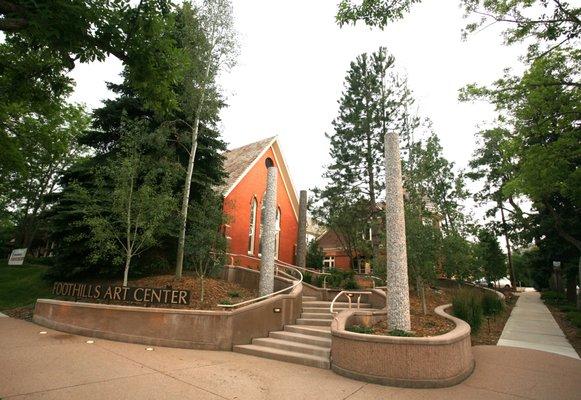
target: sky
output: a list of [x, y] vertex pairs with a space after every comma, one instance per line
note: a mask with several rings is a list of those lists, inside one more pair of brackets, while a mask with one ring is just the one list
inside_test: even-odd
[[[362, 26], [338, 28], [334, 20], [337, 0], [244, 0], [233, 1], [235, 26], [239, 34], [239, 55], [237, 65], [222, 74], [219, 82], [229, 106], [222, 110], [219, 128], [230, 148], [236, 147], [277, 134], [297, 191], [321, 185], [324, 165], [329, 163], [329, 144], [324, 132], [331, 132], [331, 122], [336, 116], [344, 79], [350, 63], [358, 54], [375, 51], [382, 45], [395, 56], [397, 70], [408, 77], [408, 86], [413, 92], [420, 116], [432, 119], [434, 131], [440, 136], [446, 158], [455, 162], [458, 169], [466, 168], [475, 146], [475, 135], [479, 126], [494, 119], [494, 109], [486, 103], [462, 103], [458, 101], [458, 90], [469, 83], [488, 84], [500, 77], [506, 67], [522, 69], [518, 57], [525, 53], [522, 47], [503, 46], [500, 27], [492, 26], [462, 41], [460, 32], [466, 23], [458, 1], [426, 0], [414, 6], [410, 14], [382, 31]], [[98, 107], [101, 100], [113, 96], [105, 87], [105, 81], [120, 82], [121, 63], [113, 57], [104, 62], [79, 65], [71, 73], [77, 84], [71, 100], [84, 103], [90, 108]]]

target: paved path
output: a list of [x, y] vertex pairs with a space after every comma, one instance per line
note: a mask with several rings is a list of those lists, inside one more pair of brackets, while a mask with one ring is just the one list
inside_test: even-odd
[[157, 400], [168, 399], [194, 400], [217, 399], [260, 400], [272, 399], [361, 400], [365, 399], [416, 400], [481, 400], [502, 399], [511, 400], [578, 399], [581, 392], [581, 361], [561, 356], [533, 350], [492, 346], [473, 347], [477, 368], [468, 379], [454, 387], [442, 389], [408, 389], [380, 386], [344, 378], [330, 371], [228, 352], [191, 350], [155, 347], [153, 351], [147, 351], [144, 345], [122, 343], [97, 339], [90, 345], [87, 338], [46, 329], [32, 323], [4, 317], [0, 321], [0, 396], [3, 400], [22, 399], [66, 400], [119, 399]]
[[525, 292], [520, 294], [516, 304], [503, 330], [501, 337], [498, 342], [498, 346], [505, 346], [516, 347], [539, 350], [562, 355], [577, 359], [579, 359], [579, 356], [571, 345], [548, 309], [541, 300], [539, 292]]

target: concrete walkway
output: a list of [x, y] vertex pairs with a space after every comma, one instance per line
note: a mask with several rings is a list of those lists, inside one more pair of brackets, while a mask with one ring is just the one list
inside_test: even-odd
[[571, 345], [548, 309], [541, 300], [539, 292], [525, 292], [520, 294], [516, 304], [503, 330], [501, 337], [498, 342], [498, 346], [502, 346], [517, 347], [538, 350], [554, 353], [577, 359], [579, 359], [579, 356]]
[[72, 400], [117, 399], [160, 400], [164, 399], [199, 400], [211, 399], [264, 400], [271, 399], [362, 400], [366, 399], [415, 400], [488, 400], [492, 399], [521, 400], [531, 399], [538, 400], [577, 400], [581, 391], [581, 361], [566, 357], [533, 350], [492, 346], [473, 347], [476, 363], [475, 371], [469, 378], [457, 386], [441, 389], [407, 389], [381, 386], [344, 378], [331, 371], [229, 352], [190, 350], [156, 347], [151, 351], [146, 350], [147, 346], [96, 339], [87, 344], [88, 338], [55, 331], [28, 322], [3, 317], [0, 321], [0, 396], [1, 400], [16, 399]]

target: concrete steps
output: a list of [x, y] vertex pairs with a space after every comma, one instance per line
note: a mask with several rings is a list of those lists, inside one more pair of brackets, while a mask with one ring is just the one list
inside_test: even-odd
[[[331, 302], [318, 300], [313, 296], [303, 296], [303, 311], [300, 318], [296, 320], [296, 325], [286, 325], [283, 331], [270, 332], [269, 337], [253, 339], [251, 344], [234, 346], [234, 351], [239, 353], [293, 363], [325, 369], [330, 369], [330, 357], [331, 337], [330, 326], [334, 317], [329, 310]], [[348, 302], [336, 302], [334, 309], [343, 310], [350, 308]], [[359, 309], [372, 310], [370, 303], [361, 303]], [[357, 304], [353, 303], [351, 308], [357, 308]]]

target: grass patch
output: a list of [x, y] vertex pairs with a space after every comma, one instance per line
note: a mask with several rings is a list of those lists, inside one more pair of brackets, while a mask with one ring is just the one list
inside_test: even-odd
[[455, 316], [465, 321], [470, 325], [473, 332], [477, 333], [483, 321], [483, 315], [482, 298], [481, 294], [469, 289], [460, 289], [454, 296], [452, 300], [453, 308], [453, 312]]
[[8, 266], [6, 260], [0, 261], [0, 311], [20, 307], [32, 305], [39, 298], [51, 298], [52, 285], [42, 279], [47, 269], [47, 266], [25, 264], [22, 266]]
[[503, 311], [504, 307], [504, 302], [499, 297], [496, 293], [492, 293], [487, 290], [482, 296], [482, 304], [483, 314], [486, 316], [491, 316], [499, 314]]
[[233, 305], [233, 304], [230, 300], [226, 299], [221, 299], [223, 300], [219, 300], [218, 304], [223, 305]]
[[233, 298], [237, 298], [241, 297], [241, 295], [239, 291], [229, 291], [228, 294], [229, 297]]
[[545, 303], [554, 305], [565, 304], [566, 302], [566, 298], [564, 293], [557, 292], [555, 291], [546, 291], [541, 293], [541, 299], [545, 301]]

